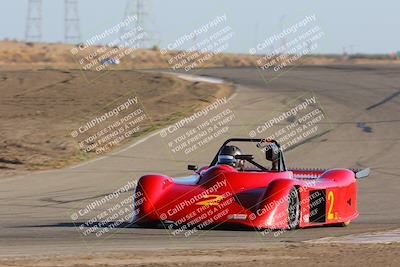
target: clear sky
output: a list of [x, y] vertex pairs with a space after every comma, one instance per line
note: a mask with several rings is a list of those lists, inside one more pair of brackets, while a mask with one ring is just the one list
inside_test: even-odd
[[[270, 1], [266, 0], [241, 1], [232, 0], [147, 0], [144, 2], [151, 2], [148, 20], [152, 30], [156, 31], [156, 36], [160, 41], [160, 47], [164, 47], [168, 44], [184, 34], [192, 31], [217, 16], [227, 15], [227, 24], [234, 30], [235, 34], [229, 45], [228, 51], [246, 53], [257, 43], [300, 20], [305, 16], [315, 14], [321, 27], [325, 34], [316, 51], [320, 53], [342, 53], [344, 47], [349, 51], [365, 53], [387, 53], [400, 50], [400, 0], [382, 0], [378, 1], [366, 0], [337, 0], [333, 1], [289, 0]], [[127, 0], [79, 0], [80, 25], [83, 39], [87, 39], [122, 21]], [[1, 0], [0, 39], [8, 38], [20, 40], [24, 39], [28, 0]], [[43, 0], [43, 41], [50, 42], [58, 42], [64, 40], [64, 0]]]

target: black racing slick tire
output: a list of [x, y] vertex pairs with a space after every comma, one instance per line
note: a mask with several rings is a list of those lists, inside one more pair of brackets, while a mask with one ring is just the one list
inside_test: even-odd
[[288, 197], [287, 217], [288, 221], [288, 227], [290, 230], [298, 228], [300, 223], [300, 198], [298, 190], [294, 186], [290, 191]]
[[135, 221], [135, 224], [141, 227], [146, 228], [157, 228], [160, 224], [162, 222], [158, 221], [144, 221], [146, 222], [141, 221], [137, 221], [136, 223]]

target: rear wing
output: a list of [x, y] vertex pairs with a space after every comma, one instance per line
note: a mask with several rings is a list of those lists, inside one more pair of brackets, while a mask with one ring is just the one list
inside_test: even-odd
[[359, 179], [364, 178], [369, 176], [370, 172], [370, 168], [367, 168], [362, 170], [356, 169], [352, 169], [352, 170], [355, 174], [356, 179]]
[[[328, 171], [328, 169], [310, 168], [288, 168], [290, 169], [288, 170], [293, 172], [295, 178], [309, 178], [313, 179], [318, 178], [326, 171]], [[365, 168], [367, 169], [348, 169], [354, 172], [356, 180], [357, 179], [359, 179], [364, 178], [369, 176], [370, 172], [370, 168]]]

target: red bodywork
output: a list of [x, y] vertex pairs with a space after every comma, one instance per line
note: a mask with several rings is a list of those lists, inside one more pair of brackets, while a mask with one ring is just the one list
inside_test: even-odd
[[175, 179], [161, 175], [146, 175], [140, 178], [135, 194], [135, 209], [134, 214], [137, 222], [144, 224], [154, 222], [173, 222], [177, 225], [197, 226], [204, 227], [209, 225], [230, 224], [238, 224], [259, 229], [288, 229], [288, 196], [292, 188], [296, 188], [299, 194], [300, 202], [300, 220], [298, 226], [300, 228], [350, 222], [358, 216], [355, 172], [347, 169], [313, 170], [261, 171], [250, 170], [240, 171], [226, 165], [216, 165], [211, 167], [205, 167], [194, 173], [190, 179]]

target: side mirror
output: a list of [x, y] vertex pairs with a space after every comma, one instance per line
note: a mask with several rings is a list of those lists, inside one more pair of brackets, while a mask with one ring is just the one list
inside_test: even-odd
[[278, 146], [276, 144], [272, 143], [265, 147], [266, 150], [265, 151], [266, 159], [270, 161], [274, 162], [278, 160], [280, 155], [280, 150]]
[[187, 168], [188, 170], [197, 171], [198, 170], [198, 166], [194, 165], [188, 165]]

